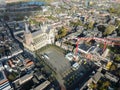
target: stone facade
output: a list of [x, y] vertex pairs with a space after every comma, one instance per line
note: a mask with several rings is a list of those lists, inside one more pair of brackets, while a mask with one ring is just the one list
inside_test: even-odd
[[40, 30], [36, 31], [33, 33], [30, 32], [30, 29], [28, 33], [28, 27], [25, 26], [25, 30], [24, 35], [25, 38], [23, 39], [25, 39], [23, 43], [24, 47], [31, 51], [34, 51], [39, 49], [47, 45], [48, 44], [53, 44], [54, 42], [54, 37], [55, 37], [54, 33], [54, 29], [50, 28], [52, 29], [48, 29], [48, 26], [46, 25], [42, 25], [44, 26], [41, 26]]

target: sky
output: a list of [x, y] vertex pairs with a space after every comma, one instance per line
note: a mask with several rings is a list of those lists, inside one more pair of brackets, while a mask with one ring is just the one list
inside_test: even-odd
[[0, 6], [5, 5], [5, 0], [0, 0]]

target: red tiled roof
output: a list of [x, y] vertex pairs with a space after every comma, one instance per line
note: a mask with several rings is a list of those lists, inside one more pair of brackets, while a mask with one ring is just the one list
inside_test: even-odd
[[29, 60], [30, 59], [25, 59], [26, 65], [27, 67], [33, 65], [34, 64], [33, 61]]

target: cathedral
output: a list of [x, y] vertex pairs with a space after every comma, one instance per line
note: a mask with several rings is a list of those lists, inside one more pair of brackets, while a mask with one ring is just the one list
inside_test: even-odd
[[24, 39], [24, 40], [23, 44], [25, 48], [31, 51], [35, 51], [47, 45], [48, 44], [53, 44], [54, 42], [55, 37], [54, 33], [54, 29], [50, 27], [46, 24], [44, 24], [40, 26], [40, 30], [35, 30], [37, 31], [31, 32], [29, 29], [29, 24], [25, 23]]

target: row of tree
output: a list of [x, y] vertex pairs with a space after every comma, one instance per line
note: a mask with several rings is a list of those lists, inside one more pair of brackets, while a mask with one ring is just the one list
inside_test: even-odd
[[[120, 20], [116, 20], [115, 23], [115, 25], [111, 25], [113, 24], [107, 26], [107, 27], [103, 25], [97, 27], [99, 31], [100, 31], [104, 34], [103, 35], [107, 36], [105, 35], [109, 35], [113, 33], [113, 31], [117, 30], [117, 32], [120, 32]], [[83, 24], [81, 20], [79, 20], [75, 22], [71, 21], [70, 24], [70, 26], [75, 27], [82, 26], [88, 30], [93, 30], [95, 26], [95, 22], [92, 21], [85, 24]], [[67, 29], [64, 27], [62, 27], [58, 32], [58, 36], [57, 34], [56, 38], [60, 38], [64, 37], [67, 33]]]

